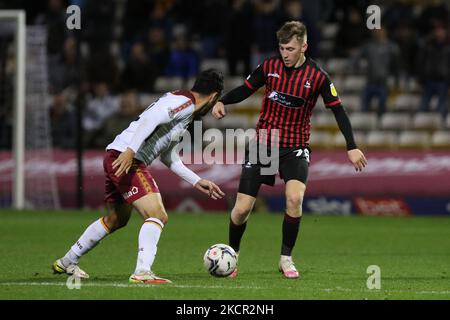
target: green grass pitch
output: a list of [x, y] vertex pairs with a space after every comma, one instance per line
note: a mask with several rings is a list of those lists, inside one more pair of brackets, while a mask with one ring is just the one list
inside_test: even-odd
[[[255, 213], [251, 216], [242, 244], [238, 279], [213, 278], [203, 270], [202, 257], [209, 245], [227, 242], [228, 214], [186, 214], [172, 213], [160, 240], [157, 257], [153, 269], [158, 275], [171, 279], [174, 283], [170, 285], [133, 285], [128, 283], [128, 278], [134, 269], [137, 250], [137, 240], [141, 219], [134, 213], [128, 226], [105, 239], [81, 260], [80, 266], [90, 273], [91, 278], [81, 283], [81, 289], [68, 290], [65, 275], [52, 275], [50, 266], [53, 261], [64, 254], [88, 225], [102, 213], [91, 211], [18, 211], [0, 210], [0, 299], [260, 299], [450, 299], [450, 217], [415, 217], [409, 218], [353, 217], [305, 215], [302, 221], [300, 235], [294, 253], [294, 259], [303, 277], [300, 281], [283, 279], [277, 269], [280, 247], [282, 215]], [[378, 265], [381, 270], [381, 289], [368, 289], [365, 284], [369, 276], [366, 272], [369, 265]]]

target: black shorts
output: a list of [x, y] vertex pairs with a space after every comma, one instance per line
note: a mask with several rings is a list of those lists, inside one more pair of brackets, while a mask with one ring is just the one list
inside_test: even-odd
[[[270, 165], [265, 161], [261, 161], [260, 156], [255, 156], [256, 159], [250, 159], [250, 153], [247, 148], [244, 164], [242, 166], [242, 170], [238, 192], [241, 193], [256, 197], [259, 191], [261, 184], [265, 184], [271, 186], [275, 185], [275, 176], [277, 172], [272, 173], [271, 171], [267, 170]], [[307, 182], [310, 157], [311, 151], [309, 147], [294, 147], [290, 148], [279, 148], [278, 165], [278, 171], [281, 177], [286, 183], [290, 180], [298, 180], [305, 184]]]

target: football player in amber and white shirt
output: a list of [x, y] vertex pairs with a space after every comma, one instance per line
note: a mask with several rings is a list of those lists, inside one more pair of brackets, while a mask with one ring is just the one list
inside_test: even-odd
[[185, 166], [174, 149], [177, 144], [173, 137], [179, 137], [185, 131], [195, 115], [205, 115], [213, 106], [223, 90], [223, 75], [212, 69], [201, 72], [190, 91], [176, 91], [165, 94], [150, 106], [107, 146], [103, 164], [105, 176], [105, 199], [107, 215], [92, 223], [64, 256], [53, 263], [54, 273], [64, 273], [81, 278], [89, 278], [88, 274], [78, 267], [79, 259], [109, 234], [127, 224], [133, 207], [138, 211], [145, 221], [139, 233], [139, 248], [135, 272], [130, 276], [129, 281], [133, 283], [169, 283], [169, 280], [157, 276], [150, 270], [154, 261], [161, 232], [168, 219], [158, 188], [147, 167], [159, 156], [161, 161], [175, 173], [214, 200], [222, 198], [224, 194], [218, 186], [212, 182], [201, 178]]

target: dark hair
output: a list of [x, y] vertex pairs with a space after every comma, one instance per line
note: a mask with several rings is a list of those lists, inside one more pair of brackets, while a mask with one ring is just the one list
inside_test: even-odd
[[197, 77], [193, 86], [191, 90], [192, 91], [205, 95], [209, 95], [209, 94], [217, 92], [219, 97], [220, 96], [224, 87], [223, 83], [224, 79], [222, 73], [214, 69], [208, 69], [201, 72]]
[[298, 41], [300, 41], [304, 40], [307, 33], [306, 27], [302, 22], [296, 21], [289, 21], [291, 22], [286, 22], [276, 33], [279, 43], [284, 44], [290, 42], [295, 36]]

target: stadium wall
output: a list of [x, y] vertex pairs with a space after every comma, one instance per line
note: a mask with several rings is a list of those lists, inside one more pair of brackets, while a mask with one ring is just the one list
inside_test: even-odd
[[[369, 166], [362, 173], [357, 173], [349, 163], [345, 153], [341, 151], [313, 151], [307, 192], [303, 207], [304, 211], [322, 214], [350, 214], [407, 216], [412, 214], [443, 215], [450, 215], [450, 151], [368, 151]], [[220, 201], [209, 200], [166, 168], [161, 162], [155, 161], [150, 168], [151, 173], [157, 182], [168, 210], [193, 211], [217, 211], [230, 210], [237, 190], [241, 170], [240, 165], [222, 165], [188, 165], [202, 177], [215, 181], [227, 193], [227, 198]], [[74, 152], [55, 150], [52, 163], [26, 160], [27, 176], [49, 175], [52, 171], [56, 174], [61, 206], [65, 208], [76, 207], [76, 161]], [[86, 206], [92, 208], [102, 207], [104, 186], [103, 173], [103, 151], [94, 150], [84, 153], [84, 193]], [[284, 212], [284, 183], [278, 177], [274, 188], [262, 186], [257, 208], [265, 208], [273, 212]], [[13, 168], [10, 152], [0, 152], [0, 178], [4, 183], [0, 184], [1, 203], [6, 203], [8, 196], [11, 192], [8, 181], [12, 179]]]

